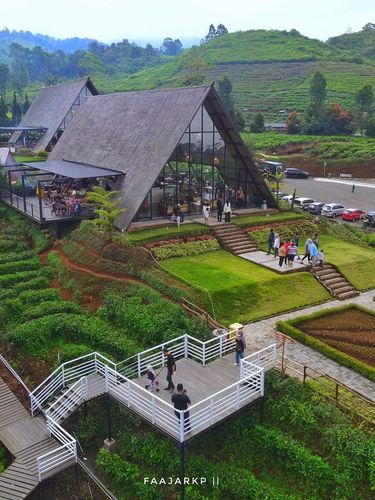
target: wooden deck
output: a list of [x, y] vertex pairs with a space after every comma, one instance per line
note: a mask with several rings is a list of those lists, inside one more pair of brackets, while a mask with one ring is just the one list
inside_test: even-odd
[[38, 485], [37, 464], [36, 458], [44, 454], [60, 447], [59, 443], [48, 435], [46, 423], [42, 416], [32, 418], [17, 398], [0, 377], [0, 440], [15, 458], [14, 462], [0, 475], [0, 499], [22, 499], [27, 497], [34, 489]]

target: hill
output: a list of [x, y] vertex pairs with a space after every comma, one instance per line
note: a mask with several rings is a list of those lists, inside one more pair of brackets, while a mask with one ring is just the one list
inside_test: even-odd
[[[341, 102], [346, 106], [350, 106], [355, 92], [366, 83], [375, 87], [375, 66], [371, 61], [343, 49], [300, 35], [295, 29], [289, 32], [279, 31], [252, 30], [250, 31], [232, 33], [215, 38], [195, 49], [195, 59], [206, 62], [210, 67], [202, 70], [207, 81], [214, 81], [226, 75], [232, 80], [235, 104], [241, 108], [248, 117], [258, 111], [263, 112], [268, 120], [284, 120], [286, 111], [295, 110], [303, 112], [307, 104], [310, 78], [313, 72], [318, 69], [326, 76], [328, 87], [328, 100]], [[147, 68], [128, 76], [119, 76], [109, 77], [100, 74], [95, 79], [101, 91], [122, 91], [157, 88], [163, 86], [176, 86], [186, 70], [186, 62], [189, 51], [166, 64]]]
[[87, 50], [90, 43], [97, 40], [92, 39], [75, 37], [64, 39], [58, 39], [42, 34], [34, 34], [29, 31], [17, 31], [13, 30], [11, 31], [6, 28], [0, 30], [0, 60], [6, 62], [7, 58], [6, 54], [11, 43], [18, 43], [26, 47], [33, 48], [31, 47], [39, 46], [48, 51], [53, 51], [62, 50], [66, 53], [71, 53], [77, 50]]
[[367, 23], [360, 32], [348, 33], [338, 36], [330, 38], [327, 42], [330, 46], [344, 50], [348, 50], [359, 56], [375, 60], [375, 24]]

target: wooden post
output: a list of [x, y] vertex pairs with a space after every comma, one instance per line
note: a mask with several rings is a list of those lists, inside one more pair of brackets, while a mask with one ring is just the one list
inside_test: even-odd
[[25, 182], [24, 178], [25, 176], [21, 174], [22, 182], [23, 199], [24, 211], [26, 214], [27, 212], [26, 203], [25, 186]]
[[180, 471], [179, 475], [180, 483], [180, 498], [181, 500], [185, 500], [185, 486], [184, 482], [185, 472], [185, 445], [184, 441], [179, 443], [180, 457]]
[[43, 222], [43, 213], [42, 206], [41, 189], [41, 181], [37, 181], [38, 197], [39, 205], [40, 221]]
[[11, 171], [8, 170], [8, 182], [10, 197], [10, 204], [13, 205], [12, 192], [11, 175]]
[[304, 365], [303, 370], [303, 383], [305, 383], [307, 376], [307, 367], [308, 366]]
[[335, 394], [336, 406], [338, 406], [339, 398], [339, 386], [336, 382], [335, 390]]

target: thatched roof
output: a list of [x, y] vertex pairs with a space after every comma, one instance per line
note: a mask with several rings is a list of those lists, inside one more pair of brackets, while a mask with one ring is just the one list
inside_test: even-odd
[[[42, 88], [37, 96], [32, 102], [28, 110], [22, 119], [18, 127], [34, 127], [47, 129], [36, 145], [34, 149], [36, 151], [46, 148], [77, 98], [86, 85], [92, 94], [98, 94], [97, 90], [89, 78], [85, 78], [76, 82], [46, 87]], [[16, 143], [22, 132], [15, 132], [10, 139], [10, 143]]]
[[77, 112], [75, 117], [49, 156], [49, 160], [64, 160], [79, 162], [122, 171], [127, 175], [120, 180], [117, 188], [122, 192], [121, 205], [127, 209], [118, 219], [118, 226], [126, 229], [129, 225], [165, 164], [169, 159], [199, 108], [204, 102], [209, 112], [215, 108], [215, 113], [219, 113], [215, 124], [219, 130], [225, 129], [235, 144], [238, 154], [244, 157], [245, 164], [252, 172], [254, 183], [258, 184], [264, 198], [272, 205], [271, 196], [240, 138], [223, 109], [212, 86], [213, 85], [172, 89], [122, 93], [89, 97]]

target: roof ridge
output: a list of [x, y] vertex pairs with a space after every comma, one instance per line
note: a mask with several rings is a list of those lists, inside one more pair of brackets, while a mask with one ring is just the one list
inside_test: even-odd
[[186, 90], [194, 89], [198, 89], [207, 90], [213, 87], [214, 81], [209, 84], [205, 85], [201, 85], [181, 87], [174, 87], [164, 88], [137, 90], [128, 91], [116, 92], [101, 94], [94, 96], [88, 96], [91, 97], [104, 97], [118, 95], [123, 95], [149, 93], [166, 92]]

